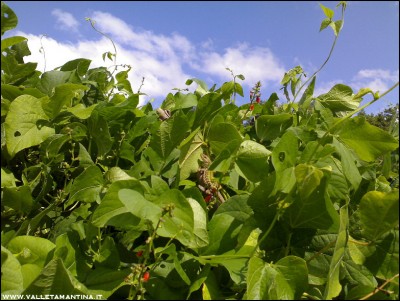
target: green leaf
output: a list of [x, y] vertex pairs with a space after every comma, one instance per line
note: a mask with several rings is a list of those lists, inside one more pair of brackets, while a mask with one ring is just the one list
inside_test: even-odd
[[197, 87], [195, 92], [199, 94], [200, 96], [204, 96], [205, 94], [209, 93], [209, 90], [207, 84], [203, 81], [199, 79], [195, 78], [191, 78], [193, 79], [188, 79], [185, 84], [188, 85], [189, 85], [194, 82], [198, 84], [198, 87]]
[[21, 42], [27, 40], [27, 38], [20, 36], [14, 36], [12, 37], [6, 38], [1, 40], [1, 51], [12, 46]]
[[258, 137], [261, 141], [269, 140], [273, 140], [282, 135], [286, 130], [286, 129], [290, 127], [293, 121], [293, 117], [291, 114], [283, 113], [276, 115], [263, 115], [256, 119], [256, 132]]
[[123, 225], [123, 221], [122, 216], [119, 221], [117, 217], [128, 213], [127, 217], [130, 217], [130, 222], [127, 226], [132, 225], [134, 226], [139, 224], [142, 220], [150, 220], [155, 227], [161, 215], [161, 208], [145, 199], [143, 195], [143, 189], [137, 180], [125, 180], [123, 181], [118, 181], [111, 184], [106, 194], [99, 205], [94, 212], [92, 218], [92, 223], [98, 227], [102, 227], [107, 224], [115, 225], [119, 224]]
[[321, 23], [320, 28], [320, 32], [326, 28], [332, 23], [334, 22], [329, 18], [325, 18]]
[[61, 259], [52, 259], [41, 272], [39, 276], [27, 287], [23, 293], [26, 295], [77, 295], [86, 295], [88, 291], [85, 286], [73, 277], [70, 273], [65, 267]]
[[294, 300], [300, 300], [301, 297], [304, 291], [306, 291], [308, 284], [308, 269], [305, 260], [299, 257], [290, 255], [279, 260], [275, 265], [276, 269], [280, 271], [280, 273], [284, 276], [286, 281], [287, 281], [291, 288]]
[[303, 259], [293, 256], [287, 256], [279, 261], [275, 264], [266, 263], [259, 258], [253, 257], [250, 259], [247, 279], [247, 299], [252, 300], [298, 300], [307, 287], [307, 267], [305, 262]]
[[343, 168], [343, 174], [349, 182], [354, 190], [357, 190], [360, 184], [362, 179], [359, 171], [355, 163], [356, 159], [352, 152], [335, 138], [333, 140], [333, 144], [340, 155], [341, 159], [341, 163]]
[[89, 132], [96, 144], [98, 149], [98, 156], [103, 156], [111, 150], [112, 146], [112, 141], [110, 133], [108, 124], [104, 117], [100, 116], [98, 112], [94, 109], [91, 116], [88, 120], [88, 128]]
[[18, 23], [18, 19], [16, 15], [12, 9], [2, 1], [1, 4], [1, 35], [2, 35], [7, 31], [12, 29], [16, 27]]
[[102, 266], [103, 267], [110, 268], [115, 270], [119, 268], [120, 262], [119, 254], [114, 241], [113, 238], [109, 237], [105, 237], [101, 244], [100, 249], [99, 247], [98, 253], [95, 254], [94, 259], [96, 263], [96, 267]]
[[76, 70], [78, 75], [80, 76], [84, 76], [88, 70], [91, 62], [91, 60], [84, 58], [79, 58], [77, 59], [76, 59], [69, 61], [62, 66], [61, 65], [60, 71], [71, 71]]
[[335, 231], [338, 229], [339, 223], [339, 217], [326, 191], [327, 189], [327, 178], [323, 177], [317, 186], [319, 177], [315, 175], [316, 171], [310, 171], [310, 173], [297, 178], [297, 182], [301, 184], [301, 179], [305, 180], [306, 178], [310, 178], [317, 185], [313, 191], [308, 197], [303, 199], [300, 195], [295, 197], [293, 202], [290, 207], [286, 210], [285, 215], [288, 219], [292, 228], [304, 228], [325, 229]]
[[231, 140], [233, 141], [229, 142], [226, 146], [213, 161], [208, 168], [208, 170], [213, 171], [221, 172], [224, 173], [228, 172], [231, 168], [232, 162], [235, 160], [236, 154], [241, 144], [241, 140]]
[[107, 182], [113, 183], [117, 181], [124, 180], [135, 179], [129, 175], [123, 170], [119, 167], [112, 167], [105, 173], [104, 178], [105, 178]]
[[11, 85], [5, 84], [1, 84], [1, 95], [6, 99], [10, 101], [12, 101], [19, 96], [24, 95], [29, 95], [33, 96], [37, 98], [41, 98], [45, 96], [47, 96], [46, 95], [36, 88], [18, 87]]
[[43, 106], [46, 113], [50, 118], [55, 118], [59, 114], [61, 110], [64, 106], [71, 107], [71, 105], [73, 98], [80, 98], [82, 91], [88, 90], [88, 87], [82, 85], [72, 84], [63, 84], [59, 85], [54, 88], [54, 94], [50, 97], [50, 101]]
[[1, 247], [1, 262], [2, 260], [1, 269], [1, 292], [4, 296], [4, 294], [20, 294], [23, 289], [23, 278], [21, 266], [19, 262], [9, 250], [2, 246]]
[[[17, 179], [16, 179], [11, 171], [6, 168], [1, 167], [1, 188], [6, 187], [16, 187], [16, 183]], [[6, 200], [4, 197], [4, 201]]]
[[199, 164], [200, 156], [203, 152], [201, 148], [203, 142], [202, 136], [199, 132], [199, 130], [195, 130], [181, 143], [180, 148], [181, 149], [179, 161], [180, 173], [180, 181], [187, 179], [191, 174], [197, 172], [199, 169]]
[[336, 242], [334, 252], [330, 264], [329, 273], [327, 279], [327, 283], [325, 287], [324, 296], [324, 300], [329, 300], [339, 295], [342, 289], [342, 286], [339, 281], [339, 277], [340, 267], [345, 251], [346, 245], [347, 247], [348, 233], [347, 235], [349, 221], [348, 216], [348, 204], [346, 204], [340, 208], [340, 223], [338, 235]]
[[55, 133], [54, 129], [48, 126], [47, 123], [48, 118], [42, 108], [40, 100], [32, 96], [27, 95], [23, 95], [16, 98], [10, 105], [9, 111], [6, 117], [5, 124], [5, 130], [8, 154], [12, 157], [14, 157], [16, 153], [23, 149], [38, 145]]
[[209, 131], [208, 138], [211, 148], [212, 152], [217, 155], [233, 140], [237, 140], [241, 141], [242, 137], [234, 125], [230, 123], [222, 122], [223, 123], [212, 124]]
[[70, 192], [70, 196], [67, 205], [71, 205], [74, 201], [78, 201], [88, 203], [98, 201], [100, 200], [100, 193], [103, 183], [103, 175], [98, 166], [92, 165], [85, 169], [73, 182]]
[[186, 94], [182, 94], [181, 92], [177, 92], [174, 96], [175, 104], [174, 108], [171, 109], [171, 111], [181, 109], [189, 108], [193, 107], [197, 105], [197, 98], [194, 94], [190, 93]]
[[319, 3], [320, 6], [324, 13], [327, 18], [332, 19], [334, 15], [334, 11], [331, 9]]
[[382, 279], [389, 279], [398, 273], [399, 267], [399, 230], [393, 230], [382, 236], [375, 244], [371, 244], [367, 246], [355, 243], [350, 243], [349, 246], [350, 254], [355, 263], [362, 265], [378, 277]]
[[360, 98], [353, 98], [353, 90], [348, 86], [341, 84], [336, 84], [328, 93], [320, 95], [317, 98], [322, 105], [326, 108], [328, 108], [334, 113], [346, 111], [352, 111], [358, 108], [361, 100]]
[[298, 193], [302, 199], [307, 199], [313, 193], [315, 189], [317, 189], [324, 175], [321, 170], [311, 165], [304, 164], [300, 164], [295, 167], [295, 173], [297, 185]]
[[86, 279], [85, 284], [88, 289], [87, 293], [91, 295], [93, 299], [97, 298], [96, 295], [102, 295], [103, 299], [107, 298], [113, 294], [119, 288], [126, 285], [124, 279], [128, 276], [131, 271], [130, 269], [112, 269], [100, 266], [95, 269], [96, 270], [91, 270]]
[[247, 197], [243, 196], [236, 196], [231, 198], [221, 205], [218, 210], [214, 215], [208, 225], [209, 233], [209, 238], [210, 244], [205, 248], [201, 250], [201, 255], [221, 254], [225, 253], [235, 248], [238, 243], [238, 236], [245, 221], [251, 216], [252, 210], [247, 204]]
[[333, 29], [336, 36], [338, 35], [343, 27], [343, 20], [339, 20], [334, 22], [334, 26]]
[[186, 199], [184, 195], [178, 190], [172, 189], [165, 193], [154, 202], [161, 207], [168, 205], [173, 205], [174, 207], [172, 214], [163, 216], [164, 221], [161, 228], [157, 230], [158, 235], [165, 237], [173, 237], [189, 248], [201, 248], [209, 244], [206, 226], [206, 215], [204, 209], [195, 201], [190, 199]]
[[45, 266], [52, 256], [51, 251], [56, 247], [53, 243], [46, 239], [38, 237], [28, 236], [17, 236], [11, 240], [8, 244], [8, 248], [16, 257], [19, 261], [21, 265], [22, 273], [24, 281], [24, 288], [30, 285], [40, 273], [43, 267]]
[[93, 110], [96, 108], [97, 104], [95, 104], [89, 107], [85, 107], [85, 105], [81, 103], [73, 107], [67, 108], [66, 110], [74, 115], [80, 119], [88, 119], [90, 116]]
[[295, 166], [298, 150], [298, 139], [291, 131], [287, 131], [281, 138], [278, 143], [273, 150], [271, 157], [275, 170], [279, 171]]
[[399, 223], [399, 196], [398, 191], [394, 191], [387, 193], [376, 191], [368, 191], [362, 198], [359, 205], [360, 221], [363, 236], [370, 240], [375, 241], [387, 232], [393, 229]]
[[248, 140], [244, 140], [241, 144], [237, 153], [235, 162], [239, 173], [249, 180], [255, 182], [259, 182], [264, 179], [267, 175], [268, 171], [268, 159], [271, 154], [271, 152], [262, 145], [254, 141]]
[[15, 210], [20, 213], [29, 213], [34, 203], [33, 200], [30, 187], [27, 185], [16, 187], [5, 187], [3, 190], [3, 195], [2, 202], [4, 205], [14, 209]]
[[341, 126], [336, 130], [335, 134], [339, 135], [339, 140], [343, 142], [348, 146], [353, 149], [362, 160], [370, 162], [375, 160], [376, 158], [385, 153], [396, 150], [399, 146], [398, 141], [391, 135], [385, 131], [375, 126], [371, 125], [362, 117], [354, 117], [356, 118], [348, 119], [343, 122]]
[[55, 88], [56, 87], [63, 84], [66, 84], [69, 80], [72, 73], [71, 71], [63, 71], [53, 70], [43, 73], [41, 76], [40, 82], [37, 86], [37, 88], [50, 97], [54, 94]]
[[316, 79], [316, 76], [314, 76], [304, 92], [299, 102], [299, 106], [301, 106], [304, 110], [308, 109], [312, 100], [312, 96], [313, 96]]
[[196, 113], [195, 120], [193, 124], [192, 128], [196, 128], [202, 125], [207, 121], [211, 120], [221, 107], [221, 103], [222, 95], [218, 93], [211, 92], [206, 94], [199, 99], [197, 108]]
[[186, 136], [186, 133], [189, 129], [189, 125], [186, 116], [182, 114], [175, 114], [175, 115], [161, 123], [160, 128], [160, 138], [161, 156], [165, 159], [170, 155], [174, 148], [178, 146]]

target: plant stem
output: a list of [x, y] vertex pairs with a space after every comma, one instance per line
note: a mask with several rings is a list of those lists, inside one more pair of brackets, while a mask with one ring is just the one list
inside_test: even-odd
[[257, 245], [252, 252], [250, 256], [251, 257], [253, 256], [255, 252], [259, 247], [261, 244], [267, 237], [271, 231], [275, 224], [278, 219], [279, 215], [280, 217], [280, 213], [281, 212], [277, 211], [268, 229], [262, 237], [258, 242]]
[[370, 293], [359, 299], [360, 300], [365, 300], [369, 298], [374, 295], [380, 291], [389, 283], [396, 278], [400, 276], [399, 275], [398, 273], [391, 278], [387, 280], [380, 286], [376, 288]]
[[[301, 85], [299, 89], [296, 93], [294, 97], [292, 102], [294, 102], [298, 95], [305, 85], [309, 83], [322, 69], [327, 63], [329, 61], [334, 49], [339, 36], [341, 30], [340, 30], [335, 37], [334, 41], [332, 45], [329, 53], [328, 56], [324, 62], [317, 71], [315, 71], [311, 77]], [[346, 7], [342, 6], [342, 19], [341, 17], [342, 24], [343, 24], [345, 8]]]

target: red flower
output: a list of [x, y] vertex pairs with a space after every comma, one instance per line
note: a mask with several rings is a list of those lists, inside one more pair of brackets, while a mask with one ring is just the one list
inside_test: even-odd
[[142, 280], [143, 282], [147, 282], [148, 281], [150, 277], [150, 274], [147, 270], [143, 275]]
[[249, 108], [250, 112], [251, 111], [254, 109], [254, 105], [252, 103]]
[[257, 96], [256, 101], [258, 103], [260, 103], [260, 98], [261, 97]]
[[207, 195], [206, 196], [204, 199], [207, 204], [211, 199], [213, 195], [211, 194]]
[[141, 257], [143, 254], [143, 250], [141, 250], [137, 252], [136, 255], [137, 257]]

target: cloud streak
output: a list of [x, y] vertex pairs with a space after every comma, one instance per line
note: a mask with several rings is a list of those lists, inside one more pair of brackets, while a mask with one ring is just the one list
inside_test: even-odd
[[79, 23], [72, 14], [64, 11], [60, 9], [54, 9], [51, 13], [56, 19], [56, 27], [64, 31], [71, 31], [75, 33], [79, 33]]

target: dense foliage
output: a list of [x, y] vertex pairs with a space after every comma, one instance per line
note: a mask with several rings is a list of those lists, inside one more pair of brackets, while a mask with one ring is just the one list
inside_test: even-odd
[[[399, 221], [398, 171], [392, 167], [398, 163], [398, 130], [383, 130], [357, 115], [363, 96], [369, 93], [377, 100], [381, 97], [367, 88], [356, 93], [348, 86], [338, 83], [326, 94], [314, 96], [315, 74], [302, 84], [303, 70], [298, 66], [287, 72], [281, 82], [288, 101], [279, 106], [276, 92], [265, 98], [260, 93], [260, 83], [255, 84], [247, 104], [236, 106], [235, 95], [244, 96], [240, 82], [245, 76], [232, 74], [234, 80], [210, 88], [200, 79], [188, 79], [186, 84], [196, 86], [195, 92], [168, 94], [160, 107], [154, 109], [150, 103], [139, 107], [139, 93], [133, 92], [128, 77], [129, 68], [111, 71], [104, 67], [90, 68], [91, 59], [81, 58], [64, 63], [58, 69], [42, 73], [36, 69], [37, 63], [24, 63], [24, 57], [30, 55], [25, 36], [12, 36], [1, 40], [1, 212], [2, 296], [13, 294], [36, 295], [54, 294], [96, 296], [127, 299], [358, 299], [363, 298], [398, 299], [398, 272]], [[333, 10], [321, 5], [325, 16], [320, 29], [333, 28], [336, 41], [342, 27], [343, 18], [334, 22]], [[17, 15], [2, 1], [1, 30], [3, 34], [17, 25]], [[108, 52], [102, 57], [112, 59], [115, 54]], [[306, 91], [297, 99], [303, 85]], [[343, 14], [346, 3], [339, 3]]]

